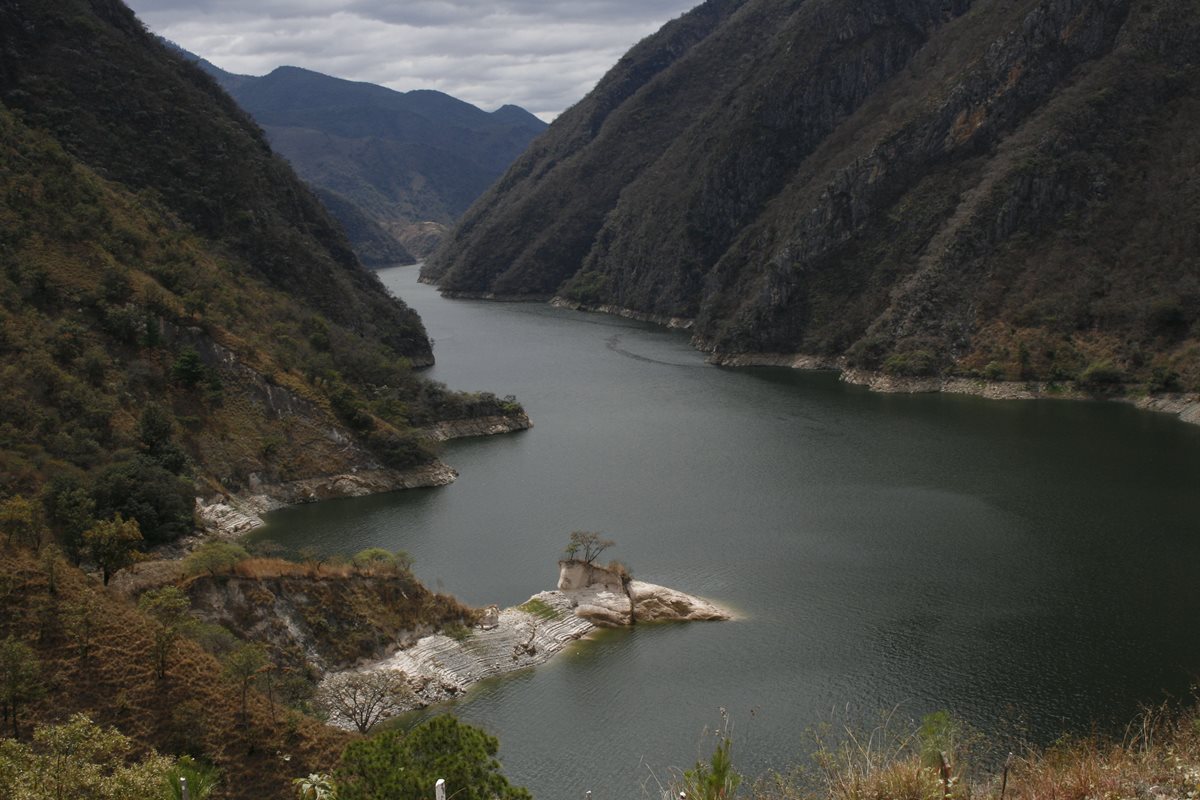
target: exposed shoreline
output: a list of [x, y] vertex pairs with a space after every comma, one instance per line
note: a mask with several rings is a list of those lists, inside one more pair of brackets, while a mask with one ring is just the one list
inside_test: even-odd
[[[691, 344], [695, 349], [708, 353], [708, 363], [725, 367], [782, 367], [791, 369], [837, 371], [842, 381], [881, 393], [943, 393], [970, 395], [987, 399], [1010, 400], [1047, 399], [1062, 400], [1098, 400], [1130, 404], [1141, 410], [1172, 414], [1187, 423], [1200, 425], [1200, 393], [1167, 393], [1156, 395], [1117, 394], [1099, 397], [1063, 384], [1053, 384], [1047, 381], [991, 381], [980, 378], [954, 377], [924, 377], [916, 378], [892, 376], [882, 372], [848, 367], [843, 359], [796, 353], [724, 353], [715, 351], [693, 336]], [[661, 326], [673, 330], [692, 330], [695, 319], [644, 312], [608, 304], [595, 306], [579, 303], [556, 295], [547, 301], [553, 307], [589, 313], [601, 313]], [[541, 297], [503, 297], [507, 301], [541, 301]], [[444, 297], [455, 298], [463, 295], [456, 293], [443, 293]], [[480, 293], [478, 299], [492, 299]]]
[[690, 330], [694, 325], [694, 319], [690, 318], [644, 312], [609, 304], [594, 306], [581, 303], [559, 296], [555, 296], [548, 301], [549, 305], [557, 308], [594, 313], [602, 313], [642, 322], [658, 325], [673, 330]]
[[877, 371], [850, 368], [836, 360], [802, 354], [760, 354], [748, 353], [734, 354], [710, 353], [708, 363], [728, 367], [781, 367], [794, 369], [838, 371], [840, 380], [850, 384], [863, 386], [874, 392], [895, 394], [940, 393], [969, 395], [994, 400], [1097, 400], [1126, 403], [1142, 410], [1173, 414], [1185, 423], [1200, 424], [1200, 394], [1184, 393], [1169, 393], [1141, 396], [1126, 394], [1100, 397], [1065, 386], [1044, 381], [990, 381], [980, 378], [952, 377], [897, 377]]
[[[735, 615], [707, 600], [654, 584], [631, 580], [628, 593], [607, 585], [595, 585], [573, 590], [556, 589], [535, 594], [525, 604], [501, 610], [492, 607], [489, 621], [457, 639], [440, 633], [421, 637], [415, 644], [365, 666], [330, 674], [325, 679], [356, 672], [403, 671], [413, 694], [401, 712], [415, 710], [459, 697], [477, 682], [543, 664], [574, 643], [604, 628], [623, 627], [633, 623], [621, 620], [620, 607], [632, 603], [641, 622], [733, 619]], [[329, 723], [339, 727], [350, 727], [347, 721], [334, 718]]]
[[[196, 499], [196, 513], [200, 526], [206, 534], [225, 538], [243, 535], [263, 526], [262, 516], [271, 511], [293, 505], [346, 497], [359, 497], [396, 490], [445, 486], [457, 479], [458, 472], [440, 460], [404, 471], [384, 468], [365, 468], [279, 483], [262, 483], [252, 479], [250, 489], [237, 494]], [[531, 429], [533, 424], [525, 412], [440, 422], [421, 432], [426, 439], [436, 441], [496, 435]]]

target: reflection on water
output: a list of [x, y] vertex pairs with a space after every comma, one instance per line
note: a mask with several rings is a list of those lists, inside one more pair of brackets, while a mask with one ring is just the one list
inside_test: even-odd
[[382, 279], [420, 312], [436, 342], [433, 377], [455, 388], [518, 395], [536, 427], [516, 435], [448, 443], [443, 457], [462, 474], [452, 486], [292, 508], [273, 514], [263, 537], [345, 553], [377, 545], [413, 553], [419, 576], [475, 604], [515, 604], [554, 583], [557, 559], [570, 530], [601, 530], [639, 577], [717, 599], [745, 613], [741, 621], [615, 631], [574, 647], [547, 666], [478, 686], [452, 710], [499, 735], [505, 771], [540, 797], [638, 797], [644, 782], [696, 761], [698, 736], [727, 707], [736, 725], [738, 766], [753, 774], [804, 755], [803, 730], [848, 706], [865, 715], [897, 705], [912, 716], [943, 707], [990, 733], [1019, 724], [1044, 740], [1063, 730], [1120, 724], [1143, 702], [1183, 693], [1199, 667], [1200, 584], [1191, 573], [1200, 553], [1200, 428], [1117, 404], [985, 401], [970, 397], [877, 395], [839, 383], [833, 375], [770, 369], [730, 370], [707, 366], [682, 335], [615, 318], [574, 313], [537, 305], [447, 301], [416, 281], [415, 267], [381, 272]]

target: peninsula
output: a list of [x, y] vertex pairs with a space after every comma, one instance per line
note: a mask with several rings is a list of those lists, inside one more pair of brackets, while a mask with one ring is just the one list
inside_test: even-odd
[[[601, 628], [653, 622], [732, 619], [732, 613], [707, 600], [655, 584], [633, 580], [621, 565], [603, 567], [574, 558], [561, 561], [557, 589], [537, 593], [521, 605], [501, 610], [494, 605], [485, 610], [479, 623], [464, 635], [454, 636], [438, 633], [420, 638], [415, 644], [369, 666], [351, 672], [403, 672], [412, 691], [405, 710], [416, 709], [459, 696], [478, 681], [544, 663], [576, 641]], [[350, 728], [349, 721], [333, 717], [330, 724]], [[327, 675], [326, 681], [344, 676], [344, 672]]]

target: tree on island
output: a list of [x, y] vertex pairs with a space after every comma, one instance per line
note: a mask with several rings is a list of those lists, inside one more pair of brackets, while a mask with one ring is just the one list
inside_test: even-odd
[[[599, 533], [584, 531], [575, 531], [570, 533], [569, 543], [565, 549], [566, 561], [581, 561], [586, 564], [593, 565], [595, 561], [603, 551], [615, 545], [614, 541], [601, 538]], [[582, 558], [578, 557], [582, 552]]]

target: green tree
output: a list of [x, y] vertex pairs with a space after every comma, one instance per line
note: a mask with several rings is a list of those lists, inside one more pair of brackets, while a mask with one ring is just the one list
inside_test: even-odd
[[0, 741], [0, 797], [28, 800], [61, 800], [65, 798], [87, 798], [91, 800], [165, 800], [170, 797], [165, 779], [172, 766], [172, 760], [151, 751], [137, 761], [129, 761], [135, 750], [132, 740], [112, 728], [102, 728], [82, 714], [76, 714], [63, 724], [41, 726], [34, 732], [32, 745], [9, 739]]
[[63, 555], [62, 549], [52, 543], [42, 549], [39, 559], [40, 565], [47, 581], [47, 588], [50, 595], [58, 595], [58, 579], [62, 565]]
[[40, 678], [41, 666], [32, 648], [10, 635], [0, 643], [0, 708], [3, 718], [2, 722], [8, 723], [12, 735], [15, 739], [19, 734], [18, 721], [18, 711], [21, 706], [39, 696], [44, 689]]
[[24, 497], [17, 495], [0, 502], [0, 528], [9, 543], [36, 548], [40, 542], [42, 529], [39, 523], [37, 509], [35, 505]]
[[168, 542], [193, 531], [194, 525], [194, 489], [191, 482], [175, 475], [150, 458], [140, 456], [109, 465], [98, 472], [93, 483], [92, 492], [97, 518], [106, 519], [118, 513], [127, 519], [136, 519], [143, 536], [152, 544]]
[[195, 387], [205, 378], [205, 367], [199, 355], [194, 349], [186, 348], [178, 355], [171, 368], [172, 379], [182, 386], [190, 389]]
[[212, 576], [229, 571], [239, 562], [250, 557], [248, 552], [241, 546], [229, 542], [214, 540], [205, 543], [188, 555], [184, 562], [184, 569], [187, 574], [196, 575], [206, 572]]
[[193, 624], [193, 619], [190, 615], [190, 601], [187, 595], [177, 587], [168, 586], [144, 592], [139, 599], [138, 604], [139, 610], [157, 622], [153, 646], [156, 674], [159, 679], [164, 679], [170, 652], [180, 635]]
[[145, 405], [139, 417], [138, 428], [139, 439], [146, 448], [151, 451], [170, 441], [174, 430], [174, 417], [160, 404], [151, 402]]
[[99, 522], [83, 533], [84, 548], [90, 558], [101, 568], [103, 584], [108, 585], [111, 576], [117, 571], [133, 563], [136, 558], [136, 547], [143, 539], [138, 521], [134, 519], [125, 520], [119, 513], [112, 519]]
[[361, 569], [396, 567], [396, 557], [389, 551], [382, 548], [369, 548], [359, 552], [352, 557], [352, 564]]
[[56, 476], [47, 483], [42, 494], [42, 504], [48, 525], [58, 537], [69, 557], [77, 564], [81, 554], [83, 533], [95, 523], [95, 502], [80, 479], [73, 475], [64, 473]]
[[240, 693], [241, 716], [244, 724], [248, 721], [248, 707], [249, 693], [255, 681], [269, 666], [264, 648], [257, 644], [246, 644], [234, 650], [223, 659], [225, 674], [237, 683]]
[[417, 798], [431, 796], [436, 779], [445, 778], [448, 794], [459, 800], [532, 800], [527, 789], [512, 786], [500, 771], [500, 764], [495, 758], [499, 745], [498, 740], [479, 729], [462, 723], [452, 716], [443, 715], [424, 722], [406, 733], [392, 730], [350, 744], [345, 751], [335, 777], [339, 800], [389, 800], [400, 797]]
[[84, 597], [77, 601], [63, 606], [61, 618], [64, 630], [75, 645], [80, 659], [85, 667], [89, 661], [91, 644], [97, 625], [97, 608], [92, 598]]
[[173, 439], [174, 429], [174, 416], [158, 403], [148, 403], [144, 408], [139, 419], [139, 438], [146, 452], [153, 461], [171, 473], [177, 474], [182, 471], [187, 461], [186, 454]]

